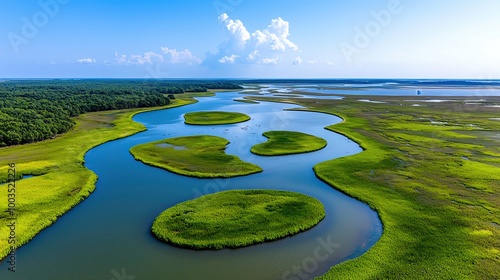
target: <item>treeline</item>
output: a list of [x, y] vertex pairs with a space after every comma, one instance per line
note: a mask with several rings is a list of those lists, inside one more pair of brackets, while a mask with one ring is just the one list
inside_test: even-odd
[[70, 130], [76, 123], [70, 118], [84, 113], [108, 110], [162, 106], [167, 105], [171, 102], [166, 95], [177, 93], [192, 92], [203, 92], [209, 89], [240, 89], [238, 85], [222, 81], [177, 81], [155, 80], [34, 80], [14, 80], [0, 82], [0, 147], [36, 142], [50, 138]]

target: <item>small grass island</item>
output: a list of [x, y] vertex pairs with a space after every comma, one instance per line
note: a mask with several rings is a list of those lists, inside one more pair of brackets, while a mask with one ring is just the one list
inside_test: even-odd
[[181, 247], [195, 249], [205, 249], [218, 250], [226, 248], [237, 248], [279, 239], [310, 229], [320, 222], [325, 216], [324, 206], [317, 199], [294, 192], [269, 190], [232, 190], [203, 196], [196, 199], [181, 203], [162, 212], [154, 221], [152, 227], [152, 233], [160, 240]]
[[239, 123], [247, 121], [251, 119], [248, 115], [241, 113], [232, 112], [212, 111], [201, 111], [199, 112], [192, 112], [184, 114], [185, 122], [186, 124], [195, 125], [213, 125], [230, 124]]
[[327, 141], [321, 138], [311, 135], [299, 132], [287, 131], [269, 131], [262, 134], [267, 137], [268, 141], [254, 146], [251, 148], [251, 152], [258, 155], [269, 156], [283, 155], [303, 153], [311, 152], [319, 150], [323, 148], [327, 145]]
[[261, 103], [250, 99], [233, 99], [233, 101], [244, 103], [253, 104], [258, 104]]
[[205, 135], [171, 138], [139, 145], [132, 147], [130, 151], [134, 158], [146, 164], [157, 167], [162, 168], [175, 173], [188, 176], [202, 178], [224, 178], [248, 175], [255, 173], [262, 172], [262, 169], [256, 165], [242, 161], [238, 156], [224, 154], [229, 141], [220, 137]]

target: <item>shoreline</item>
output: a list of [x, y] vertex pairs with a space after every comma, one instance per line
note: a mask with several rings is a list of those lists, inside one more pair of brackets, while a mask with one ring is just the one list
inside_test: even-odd
[[[483, 130], [499, 132], [500, 126], [493, 118], [499, 114], [498, 108], [466, 104], [470, 97], [460, 96], [447, 97], [451, 102], [430, 102], [421, 107], [413, 107], [411, 102], [401, 104], [402, 99], [409, 99], [405, 96], [373, 96], [369, 99], [387, 101], [387, 103], [374, 103], [358, 102], [359, 96], [345, 96], [343, 100], [295, 99], [281, 99], [252, 96], [251, 100], [291, 103], [305, 107], [292, 110], [312, 111], [330, 114], [343, 118], [343, 122], [324, 128], [345, 136], [359, 144], [364, 151], [358, 154], [326, 161], [313, 166], [316, 177], [342, 193], [366, 204], [378, 214], [383, 226], [382, 237], [364, 254], [331, 267], [327, 273], [316, 279], [354, 279], [394, 278], [419, 279], [425, 275], [430, 278], [452, 278], [458, 275], [471, 278], [492, 279], [499, 277], [498, 262], [494, 251], [488, 249], [495, 245], [494, 235], [500, 230], [493, 225], [484, 225], [485, 221], [496, 221], [494, 213], [500, 210], [496, 205], [495, 184], [500, 178], [498, 171], [500, 153], [497, 148], [499, 139], [480, 134]], [[473, 96], [485, 99], [484, 103], [495, 103], [500, 101], [498, 96]], [[412, 102], [424, 102], [427, 98], [439, 99], [443, 97], [411, 97]], [[486, 214], [481, 206], [485, 203], [490, 210]]]
[[[75, 207], [91, 195], [95, 190], [95, 184], [98, 178], [96, 174], [85, 167], [84, 156], [90, 150], [103, 144], [139, 133], [147, 129], [141, 124], [132, 120], [134, 116], [141, 113], [178, 107], [193, 104], [197, 102], [192, 96], [203, 96], [203, 94], [187, 95], [183, 99], [179, 97], [167, 106], [95, 112], [88, 113], [75, 117], [76, 124], [73, 129], [56, 138], [29, 144], [3, 148], [0, 151], [2, 162], [15, 162], [19, 171], [28, 174], [37, 174], [37, 176], [22, 181], [18, 181], [17, 187], [18, 199], [23, 204], [22, 215], [18, 217], [18, 223], [28, 224], [30, 226], [18, 227], [16, 234], [16, 250], [26, 244], [38, 235], [41, 231], [55, 223], [57, 219]], [[7, 220], [1, 220], [0, 227], [0, 260], [4, 260], [11, 251], [10, 245], [4, 237], [9, 235], [5, 232]], [[47, 201], [57, 201], [58, 198], [64, 198], [63, 203], [50, 208], [44, 208], [40, 209], [38, 205]], [[49, 194], [43, 195], [41, 199], [30, 197], [30, 193], [42, 192], [43, 187], [51, 188], [57, 186], [58, 191], [48, 190]], [[1, 197], [6, 197], [6, 188], [0, 188]], [[22, 202], [23, 193], [30, 200]], [[88, 141], [80, 141], [83, 135]], [[4, 205], [4, 200], [0, 200], [0, 207]], [[4, 172], [5, 168], [1, 167], [0, 172]], [[207, 96], [213, 93], [207, 92]], [[78, 142], [87, 143], [83, 145]], [[66, 145], [68, 142], [73, 145]]]

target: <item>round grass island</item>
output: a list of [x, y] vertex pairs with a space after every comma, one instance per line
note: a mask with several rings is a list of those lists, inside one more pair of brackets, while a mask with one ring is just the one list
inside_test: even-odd
[[149, 165], [165, 169], [171, 172], [187, 176], [202, 178], [226, 178], [247, 175], [262, 172], [262, 169], [257, 165], [242, 161], [239, 157], [225, 153], [226, 146], [230, 143], [228, 140], [217, 136], [201, 135], [195, 136], [171, 138], [138, 145], [131, 148], [130, 152], [135, 159]]
[[322, 149], [327, 145], [327, 141], [321, 138], [309, 134], [291, 131], [268, 131], [262, 134], [269, 140], [265, 142], [255, 145], [251, 148], [251, 152], [258, 155], [267, 156], [272, 156], [294, 154], [304, 153], [316, 151]]
[[211, 111], [202, 111], [200, 112], [192, 112], [184, 114], [185, 122], [186, 124], [195, 125], [213, 125], [230, 124], [239, 123], [247, 121], [251, 119], [248, 115], [240, 113], [233, 112]]
[[178, 204], [162, 212], [154, 221], [151, 229], [153, 234], [160, 240], [179, 247], [195, 249], [206, 249], [217, 250], [227, 248], [237, 248], [280, 239], [310, 229], [320, 222], [325, 216], [324, 206], [317, 199], [294, 192], [269, 190], [232, 190], [203, 196], [196, 199]]

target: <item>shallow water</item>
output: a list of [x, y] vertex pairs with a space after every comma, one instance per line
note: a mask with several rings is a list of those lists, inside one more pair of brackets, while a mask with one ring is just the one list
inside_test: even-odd
[[156, 144], [157, 147], [164, 148], [173, 148], [175, 150], [187, 150], [187, 148], [183, 146], [175, 146], [171, 144], [163, 143], [159, 143], [161, 144]]
[[[6, 262], [0, 266], [0, 279], [119, 279], [125, 275], [133, 276], [137, 279], [277, 279], [297, 277], [309, 278], [323, 274], [332, 266], [344, 260], [361, 255], [380, 238], [382, 228], [378, 215], [365, 204], [344, 195], [317, 179], [312, 170], [313, 165], [326, 160], [358, 153], [362, 151], [358, 145], [344, 136], [325, 130], [325, 126], [340, 122], [339, 118], [325, 114], [282, 110], [297, 106], [275, 103], [248, 104], [233, 101], [239, 93], [219, 93], [216, 97], [200, 98], [200, 102], [193, 105], [135, 115], [134, 120], [145, 124], [149, 130], [133, 136], [104, 144], [89, 151], [85, 156], [86, 166], [98, 175], [97, 189], [90, 197], [59, 219], [54, 225], [40, 233], [34, 240], [17, 251], [18, 264], [16, 273], [8, 273]], [[326, 218], [310, 230], [285, 239], [234, 250], [198, 251], [177, 248], [156, 240], [149, 231], [154, 218], [167, 208], [201, 195], [230, 189], [274, 189], [300, 192], [316, 198], [325, 205]], [[198, 179], [178, 175], [134, 161], [128, 150], [136, 145], [165, 138], [205, 134], [224, 137], [230, 141], [226, 152], [263, 167], [264, 172], [248, 176], [226, 179]], [[267, 139], [260, 134], [269, 130], [292, 130], [312, 134], [326, 139], [329, 143], [325, 149], [312, 153], [274, 157], [262, 157], [249, 153], [250, 147]], [[183, 113], [201, 110], [216, 110], [240, 112], [250, 115], [252, 119], [244, 123], [215, 126], [192, 126], [183, 124]]]
[[378, 80], [352, 80], [338, 81], [332, 80], [327, 83], [317, 84], [304, 84], [302, 85], [286, 83], [280, 84], [268, 84], [260, 85], [266, 94], [273, 90], [291, 94], [307, 92], [306, 93], [322, 95], [326, 94], [338, 96], [318, 96], [318, 98], [331, 99], [339, 99], [339, 96], [352, 95], [394, 96], [500, 96], [500, 80], [490, 81], [441, 81], [425, 80], [421, 81], [415, 80], [394, 80], [390, 82], [382, 82]]

